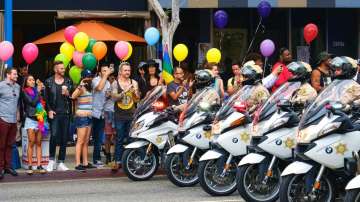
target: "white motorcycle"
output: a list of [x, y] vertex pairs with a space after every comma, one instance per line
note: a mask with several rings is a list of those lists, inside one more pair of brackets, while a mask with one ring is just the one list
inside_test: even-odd
[[359, 128], [354, 125], [348, 115], [341, 111], [343, 106], [339, 103], [344, 92], [352, 85], [358, 85], [354, 80], [335, 80], [318, 96], [314, 103], [309, 106], [303, 115], [299, 125], [299, 131], [297, 135], [297, 144], [295, 149], [296, 161], [287, 166], [281, 175], [282, 177], [280, 188], [280, 201], [320, 201], [329, 202], [334, 200], [336, 194], [335, 190], [343, 190], [344, 186], [348, 181], [349, 176], [344, 173], [344, 160], [351, 157], [353, 151], [359, 151], [360, 147], [360, 133]]
[[212, 125], [212, 135], [215, 135], [211, 141], [211, 149], [201, 156], [198, 172], [199, 180], [200, 184], [204, 191], [205, 191], [211, 195], [218, 196], [223, 196], [231, 194], [236, 190], [236, 171], [237, 167], [236, 162], [240, 161], [240, 157], [246, 154], [246, 149], [250, 142], [249, 127], [248, 127], [251, 122], [250, 116], [246, 113], [245, 102], [251, 94], [255, 87], [253, 86], [246, 85], [229, 99], [229, 101], [220, 108], [215, 117], [214, 123]]
[[165, 165], [166, 174], [171, 182], [178, 186], [183, 187], [192, 186], [198, 183], [198, 178], [197, 173], [200, 155], [201, 157], [205, 150], [209, 149], [209, 144], [211, 136], [211, 130], [203, 131], [204, 127], [212, 123], [216, 110], [220, 107], [215, 104], [206, 102], [207, 101], [202, 99], [214, 88], [212, 87], [207, 87], [195, 95], [188, 103], [186, 109], [180, 117], [183, 117], [183, 121], [179, 121], [179, 132], [177, 144], [168, 150]]
[[166, 87], [158, 86], [150, 93], [149, 93], [139, 105], [134, 117], [135, 117], [131, 127], [130, 136], [135, 141], [125, 146], [125, 150], [122, 156], [122, 163], [124, 171], [129, 178], [135, 181], [140, 181], [149, 179], [155, 174], [159, 166], [164, 160], [166, 152], [171, 146], [175, 145], [174, 136], [177, 132], [177, 114], [171, 110], [163, 110], [167, 107], [161, 99], [165, 92], [166, 94]]
[[279, 195], [281, 170], [287, 165], [292, 156], [292, 149], [295, 145], [295, 134], [299, 121], [298, 114], [293, 111], [289, 100], [295, 91], [300, 88], [302, 82], [296, 81], [283, 84], [264, 104], [255, 115], [252, 125], [252, 139], [248, 151], [252, 152], [242, 158], [238, 166], [237, 179], [237, 187], [240, 194], [246, 201], [258, 202], [263, 201], [265, 202], [276, 201]]
[[350, 174], [356, 174], [356, 177], [355, 177], [349, 182], [345, 188], [346, 189], [346, 193], [345, 197], [344, 202], [349, 202], [360, 201], [360, 177], [359, 173], [360, 169], [360, 161], [359, 152], [354, 152], [353, 154], [353, 158], [349, 159], [346, 159], [345, 164], [345, 170]]

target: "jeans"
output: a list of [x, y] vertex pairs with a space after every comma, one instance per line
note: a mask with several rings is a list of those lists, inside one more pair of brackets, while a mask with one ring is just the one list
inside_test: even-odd
[[64, 162], [66, 154], [66, 151], [67, 139], [69, 136], [70, 116], [65, 114], [56, 114], [53, 119], [49, 119], [50, 121], [51, 134], [50, 139], [50, 149], [49, 147], [50, 153], [50, 160], [55, 160], [56, 148], [57, 144], [59, 144], [60, 148], [58, 156], [58, 160], [61, 162]]
[[104, 131], [105, 121], [103, 118], [99, 119], [98, 119], [94, 117], [92, 119], [92, 135], [94, 143], [93, 158], [93, 163], [96, 164], [96, 161], [101, 161], [101, 156], [100, 154], [101, 150], [102, 138], [101, 138]]
[[126, 121], [127, 120], [119, 121], [117, 119], [116, 124], [116, 136], [115, 155], [115, 161], [120, 164], [122, 156], [124, 139], [127, 138], [128, 138], [129, 134], [130, 126], [131, 126], [131, 122], [130, 120]]

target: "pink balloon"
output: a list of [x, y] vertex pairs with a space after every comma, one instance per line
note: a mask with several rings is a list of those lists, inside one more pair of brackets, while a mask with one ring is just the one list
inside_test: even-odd
[[82, 59], [84, 54], [85, 53], [77, 52], [79, 51], [74, 51], [73, 56], [73, 61], [75, 65], [81, 68], [83, 67]]
[[2, 41], [0, 44], [0, 58], [2, 61], [6, 61], [13, 55], [14, 51], [14, 47], [12, 43], [8, 41]]
[[69, 26], [65, 29], [64, 33], [64, 36], [66, 40], [67, 41], [72, 44], [73, 44], [73, 40], [75, 35], [78, 33], [78, 29], [74, 26]]
[[27, 64], [29, 64], [33, 63], [36, 59], [38, 55], [38, 48], [35, 44], [31, 43], [26, 43], [28, 44], [25, 44], [22, 50], [22, 53], [23, 57]]
[[129, 49], [128, 43], [124, 41], [118, 41], [115, 46], [114, 49], [116, 54], [118, 58], [122, 60], [128, 55]]

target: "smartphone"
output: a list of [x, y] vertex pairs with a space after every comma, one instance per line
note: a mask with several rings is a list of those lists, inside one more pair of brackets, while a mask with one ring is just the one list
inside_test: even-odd
[[114, 64], [112, 62], [109, 67], [109, 68], [112, 74], [114, 71]]

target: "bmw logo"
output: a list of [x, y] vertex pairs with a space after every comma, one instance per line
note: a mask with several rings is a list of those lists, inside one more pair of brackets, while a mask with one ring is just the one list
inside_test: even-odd
[[237, 143], [238, 141], [238, 139], [237, 138], [233, 138], [232, 141], [233, 143]]
[[275, 144], [276, 142], [276, 145], [280, 146], [282, 144], [282, 140], [281, 139], [277, 139], [279, 140], [276, 140]]
[[327, 147], [325, 150], [325, 151], [327, 154], [331, 154], [333, 151], [334, 150], [330, 147]]
[[201, 139], [201, 134], [196, 134], [196, 138], [199, 139]]

